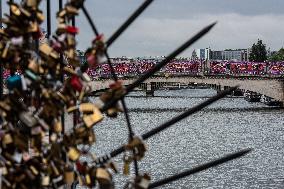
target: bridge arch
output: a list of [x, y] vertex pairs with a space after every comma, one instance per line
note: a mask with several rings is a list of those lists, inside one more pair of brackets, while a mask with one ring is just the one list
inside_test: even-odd
[[[206, 84], [204, 83], [215, 85], [222, 86], [224, 90], [224, 86], [232, 87], [238, 85], [240, 90], [249, 91], [253, 91], [275, 99], [284, 102], [284, 80], [279, 78], [270, 78], [248, 77], [229, 77], [229, 78], [217, 76], [200, 76], [194, 77], [180, 76], [175, 77], [160, 77], [150, 78], [143, 82], [148, 84], [157, 82], [166, 83], [195, 83]], [[109, 84], [114, 81], [108, 80], [102, 80], [100, 81], [93, 81], [92, 86], [94, 90], [99, 90], [104, 88], [108, 88]], [[127, 79], [123, 80], [124, 85], [128, 85], [134, 82], [136, 80], [134, 79]]]

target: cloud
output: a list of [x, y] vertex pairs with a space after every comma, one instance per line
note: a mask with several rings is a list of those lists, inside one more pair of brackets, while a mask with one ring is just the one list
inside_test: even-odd
[[189, 19], [167, 19], [145, 18], [138, 21], [123, 35], [111, 49], [112, 55], [117, 56], [123, 55], [130, 56], [137, 56], [150, 55], [154, 56], [161, 55], [165, 55], [171, 51], [205, 26], [217, 20], [219, 22], [213, 30], [200, 40], [188, 51], [183, 55], [190, 56], [192, 48], [201, 48], [210, 47], [214, 49], [237, 48], [248, 48], [259, 38], [263, 40], [267, 45], [273, 49], [278, 49], [282, 47], [284, 43], [284, 26], [278, 23], [283, 23], [284, 15], [275, 15], [271, 14], [263, 15], [249, 16], [237, 14], [220, 14], [216, 15], [209, 14]]

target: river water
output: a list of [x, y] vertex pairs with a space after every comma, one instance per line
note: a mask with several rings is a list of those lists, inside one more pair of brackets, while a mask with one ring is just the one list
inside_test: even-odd
[[[284, 121], [283, 110], [269, 107], [261, 103], [250, 103], [241, 98], [235, 98], [227, 97], [197, 113], [181, 121], [170, 128], [156, 135], [146, 141], [148, 148], [145, 158], [139, 162], [140, 172], [146, 172], [150, 174], [153, 181], [172, 175], [233, 152], [246, 148], [254, 148], [252, 152], [244, 157], [210, 169], [172, 183], [165, 185], [160, 188], [195, 188], [193, 189], [206, 188], [214, 189], [223, 188], [250, 188], [277, 189], [284, 188]], [[203, 101], [216, 94], [215, 90], [205, 89], [184, 89], [175, 91], [155, 91], [155, 97], [145, 97], [143, 93], [138, 92], [132, 93], [125, 99], [130, 112], [130, 117], [132, 125], [136, 134], [142, 134], [163, 123], [167, 120], [183, 112], [187, 109]], [[99, 156], [114, 149], [127, 141], [127, 132], [125, 119], [123, 113], [116, 119], [106, 118], [100, 123], [94, 127], [97, 137], [97, 142], [91, 150]], [[121, 184], [128, 179], [121, 174], [115, 176], [116, 184], [117, 188], [122, 188]], [[118, 167], [122, 170], [122, 155], [113, 160], [118, 163]]]

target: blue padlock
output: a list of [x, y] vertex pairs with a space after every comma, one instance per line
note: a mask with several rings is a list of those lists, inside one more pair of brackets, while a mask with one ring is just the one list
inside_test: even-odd
[[22, 89], [22, 85], [21, 76], [17, 75], [16, 75], [9, 77], [7, 80], [7, 86], [9, 90], [14, 90], [12, 89], [16, 88], [21, 90]]

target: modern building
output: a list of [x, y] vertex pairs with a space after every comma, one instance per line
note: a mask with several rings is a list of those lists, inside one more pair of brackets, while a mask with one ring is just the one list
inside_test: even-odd
[[249, 59], [249, 57], [250, 49], [234, 49], [236, 50], [228, 49], [220, 51], [211, 50], [210, 48], [205, 48], [207, 49], [199, 49], [195, 50], [196, 52], [196, 54], [199, 59], [208, 60], [212, 60], [221, 61], [225, 60], [236, 61], [248, 61]]
[[198, 49], [196, 50], [196, 54], [199, 59], [208, 60], [210, 59], [210, 53], [211, 49], [209, 48], [205, 48], [207, 49]]

